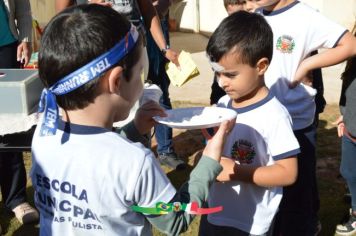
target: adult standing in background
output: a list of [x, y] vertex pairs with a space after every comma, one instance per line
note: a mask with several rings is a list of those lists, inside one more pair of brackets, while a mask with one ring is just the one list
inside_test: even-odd
[[24, 60], [22, 62], [25, 66], [29, 62], [31, 54], [31, 44], [30, 44], [32, 33], [32, 20], [30, 4], [28, 0], [1, 0], [0, 3], [1, 18], [0, 25], [1, 23], [0, 40], [0, 68], [19, 68], [20, 64], [20, 60]]
[[178, 58], [178, 54], [168, 46], [161, 28], [160, 21], [159, 17], [155, 9], [151, 0], [111, 0], [107, 1], [103, 0], [92, 0], [86, 1], [80, 0], [56, 0], [55, 4], [57, 13], [70, 6], [81, 3], [92, 3], [104, 5], [111, 5], [114, 9], [127, 17], [129, 21], [133, 24], [140, 30], [145, 26], [145, 29], [149, 30], [152, 35], [154, 40], [161, 51], [164, 52], [165, 57], [170, 61], [179, 66]]
[[[0, 0], [0, 68], [19, 68], [22, 63], [25, 67], [28, 63], [31, 55], [31, 46], [30, 42], [32, 34], [32, 21], [31, 10], [29, 0]], [[24, 224], [37, 222], [39, 218], [38, 212], [26, 202], [26, 171], [24, 166], [22, 152], [0, 152], [0, 186], [2, 195], [2, 199], [6, 208], [12, 210], [19, 221]], [[5, 136], [0, 136], [1, 140]]]
[[[158, 47], [151, 32], [147, 32], [147, 50], [149, 61], [149, 66], [148, 79], [161, 88], [163, 94], [159, 102], [162, 107], [166, 109], [172, 109], [171, 102], [169, 96], [169, 89], [170, 81], [166, 71], [165, 66], [168, 61], [165, 57], [166, 50]], [[179, 158], [173, 148], [173, 137], [172, 128], [162, 124], [157, 124], [155, 127], [156, 130], [155, 135], [157, 142], [157, 148], [158, 158], [161, 164], [165, 165], [178, 170], [184, 169], [186, 165], [183, 160]], [[160, 19], [161, 28], [167, 44], [167, 48], [170, 48], [168, 22], [169, 18], [169, 7], [171, 4], [171, 0], [153, 0], [152, 2]]]

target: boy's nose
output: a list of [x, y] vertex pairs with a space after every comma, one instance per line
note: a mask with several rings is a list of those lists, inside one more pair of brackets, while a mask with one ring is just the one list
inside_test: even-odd
[[246, 1], [245, 6], [245, 11], [250, 12], [254, 12], [255, 10], [255, 4], [251, 1]]
[[223, 89], [227, 87], [228, 85], [228, 80], [222, 76], [219, 76], [217, 79], [217, 80], [219, 87], [221, 87]]

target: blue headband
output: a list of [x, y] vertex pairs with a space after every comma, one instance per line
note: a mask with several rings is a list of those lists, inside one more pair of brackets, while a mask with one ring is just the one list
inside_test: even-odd
[[97, 78], [109, 69], [117, 64], [134, 46], [137, 41], [139, 35], [134, 25], [132, 25], [130, 30], [122, 40], [108, 51], [87, 64], [58, 81], [54, 85], [47, 89], [45, 88], [42, 92], [39, 104], [39, 111], [40, 113], [44, 111], [44, 117], [41, 125], [40, 136], [49, 135], [54, 135], [56, 132], [58, 120], [58, 107], [56, 101], [56, 95], [63, 95], [68, 93]]

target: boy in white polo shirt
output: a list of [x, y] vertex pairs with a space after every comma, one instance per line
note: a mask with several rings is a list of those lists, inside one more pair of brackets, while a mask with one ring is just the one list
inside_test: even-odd
[[272, 57], [272, 47], [273, 37], [272, 30], [261, 15], [241, 11], [233, 14], [223, 20], [211, 37], [207, 47], [207, 53], [218, 79], [219, 84], [227, 94], [219, 100], [217, 106], [233, 109], [238, 113], [235, 126], [227, 138], [223, 151], [221, 163], [223, 167], [223, 171], [218, 177], [219, 182], [214, 183], [210, 189], [208, 203], [210, 207], [220, 205], [224, 206], [224, 211], [202, 218], [200, 229], [200, 236], [220, 235], [232, 235], [236, 236], [245, 235], [266, 235], [270, 228], [282, 196], [282, 186], [290, 185], [295, 181], [297, 174], [297, 163], [296, 156], [299, 152], [299, 145], [292, 131], [291, 120], [287, 111], [269, 91], [264, 82], [264, 74], [267, 69]]
[[[142, 93], [141, 73], [144, 63], [142, 39], [134, 27], [121, 15], [112, 9], [102, 6], [89, 4], [66, 9], [52, 19], [46, 27], [42, 38], [39, 56], [39, 75], [46, 88], [41, 99], [40, 109], [44, 112], [43, 119], [37, 128], [33, 138], [31, 176], [35, 193], [35, 203], [40, 212], [40, 235], [86, 235], [152, 235], [150, 223], [165, 233], [176, 235], [187, 229], [194, 216], [182, 211], [159, 215], [143, 214], [137, 210], [162, 206], [169, 206], [161, 203], [179, 202], [184, 203], [197, 202], [200, 206], [207, 197], [209, 187], [221, 170], [219, 163], [224, 138], [228, 130], [229, 123], [225, 122], [204, 150], [203, 157], [196, 168], [192, 171], [190, 180], [177, 192], [160, 167], [152, 152], [141, 144], [134, 142], [154, 126], [153, 115], [164, 115], [163, 110], [153, 101], [147, 103], [139, 109], [133, 122], [122, 130], [128, 136], [124, 137], [113, 130], [113, 123], [127, 118], [130, 110]], [[58, 114], [58, 106], [62, 108], [62, 118]]]

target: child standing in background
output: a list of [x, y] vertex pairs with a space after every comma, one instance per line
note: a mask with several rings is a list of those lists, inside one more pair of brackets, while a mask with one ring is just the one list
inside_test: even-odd
[[[301, 147], [301, 152], [298, 156], [298, 178], [295, 184], [284, 188], [283, 196], [275, 225], [275, 234], [289, 236], [315, 235], [320, 229], [318, 222], [319, 199], [316, 178], [316, 157], [315, 153], [316, 137], [315, 112], [316, 108], [314, 98], [317, 90], [304, 83], [308, 73], [314, 69], [333, 65], [339, 63], [356, 54], [356, 38], [344, 28], [328, 19], [312, 8], [296, 0], [254, 0], [261, 7], [259, 11], [266, 19], [272, 28], [274, 36], [273, 46], [274, 50], [272, 62], [266, 73], [266, 85], [271, 91], [288, 110], [293, 120], [293, 129]], [[321, 53], [311, 56], [312, 52], [321, 48], [329, 48]]]
[[[342, 115], [338, 120], [338, 133], [339, 137], [342, 137], [342, 147], [340, 171], [346, 182], [351, 195], [351, 208], [349, 220], [343, 224], [336, 227], [336, 234], [341, 235], [352, 235], [356, 233], [356, 56], [348, 60], [344, 71], [341, 76], [342, 82], [342, 88], [340, 100], [340, 110]], [[354, 35], [356, 36], [356, 25], [355, 23], [353, 30]]]

